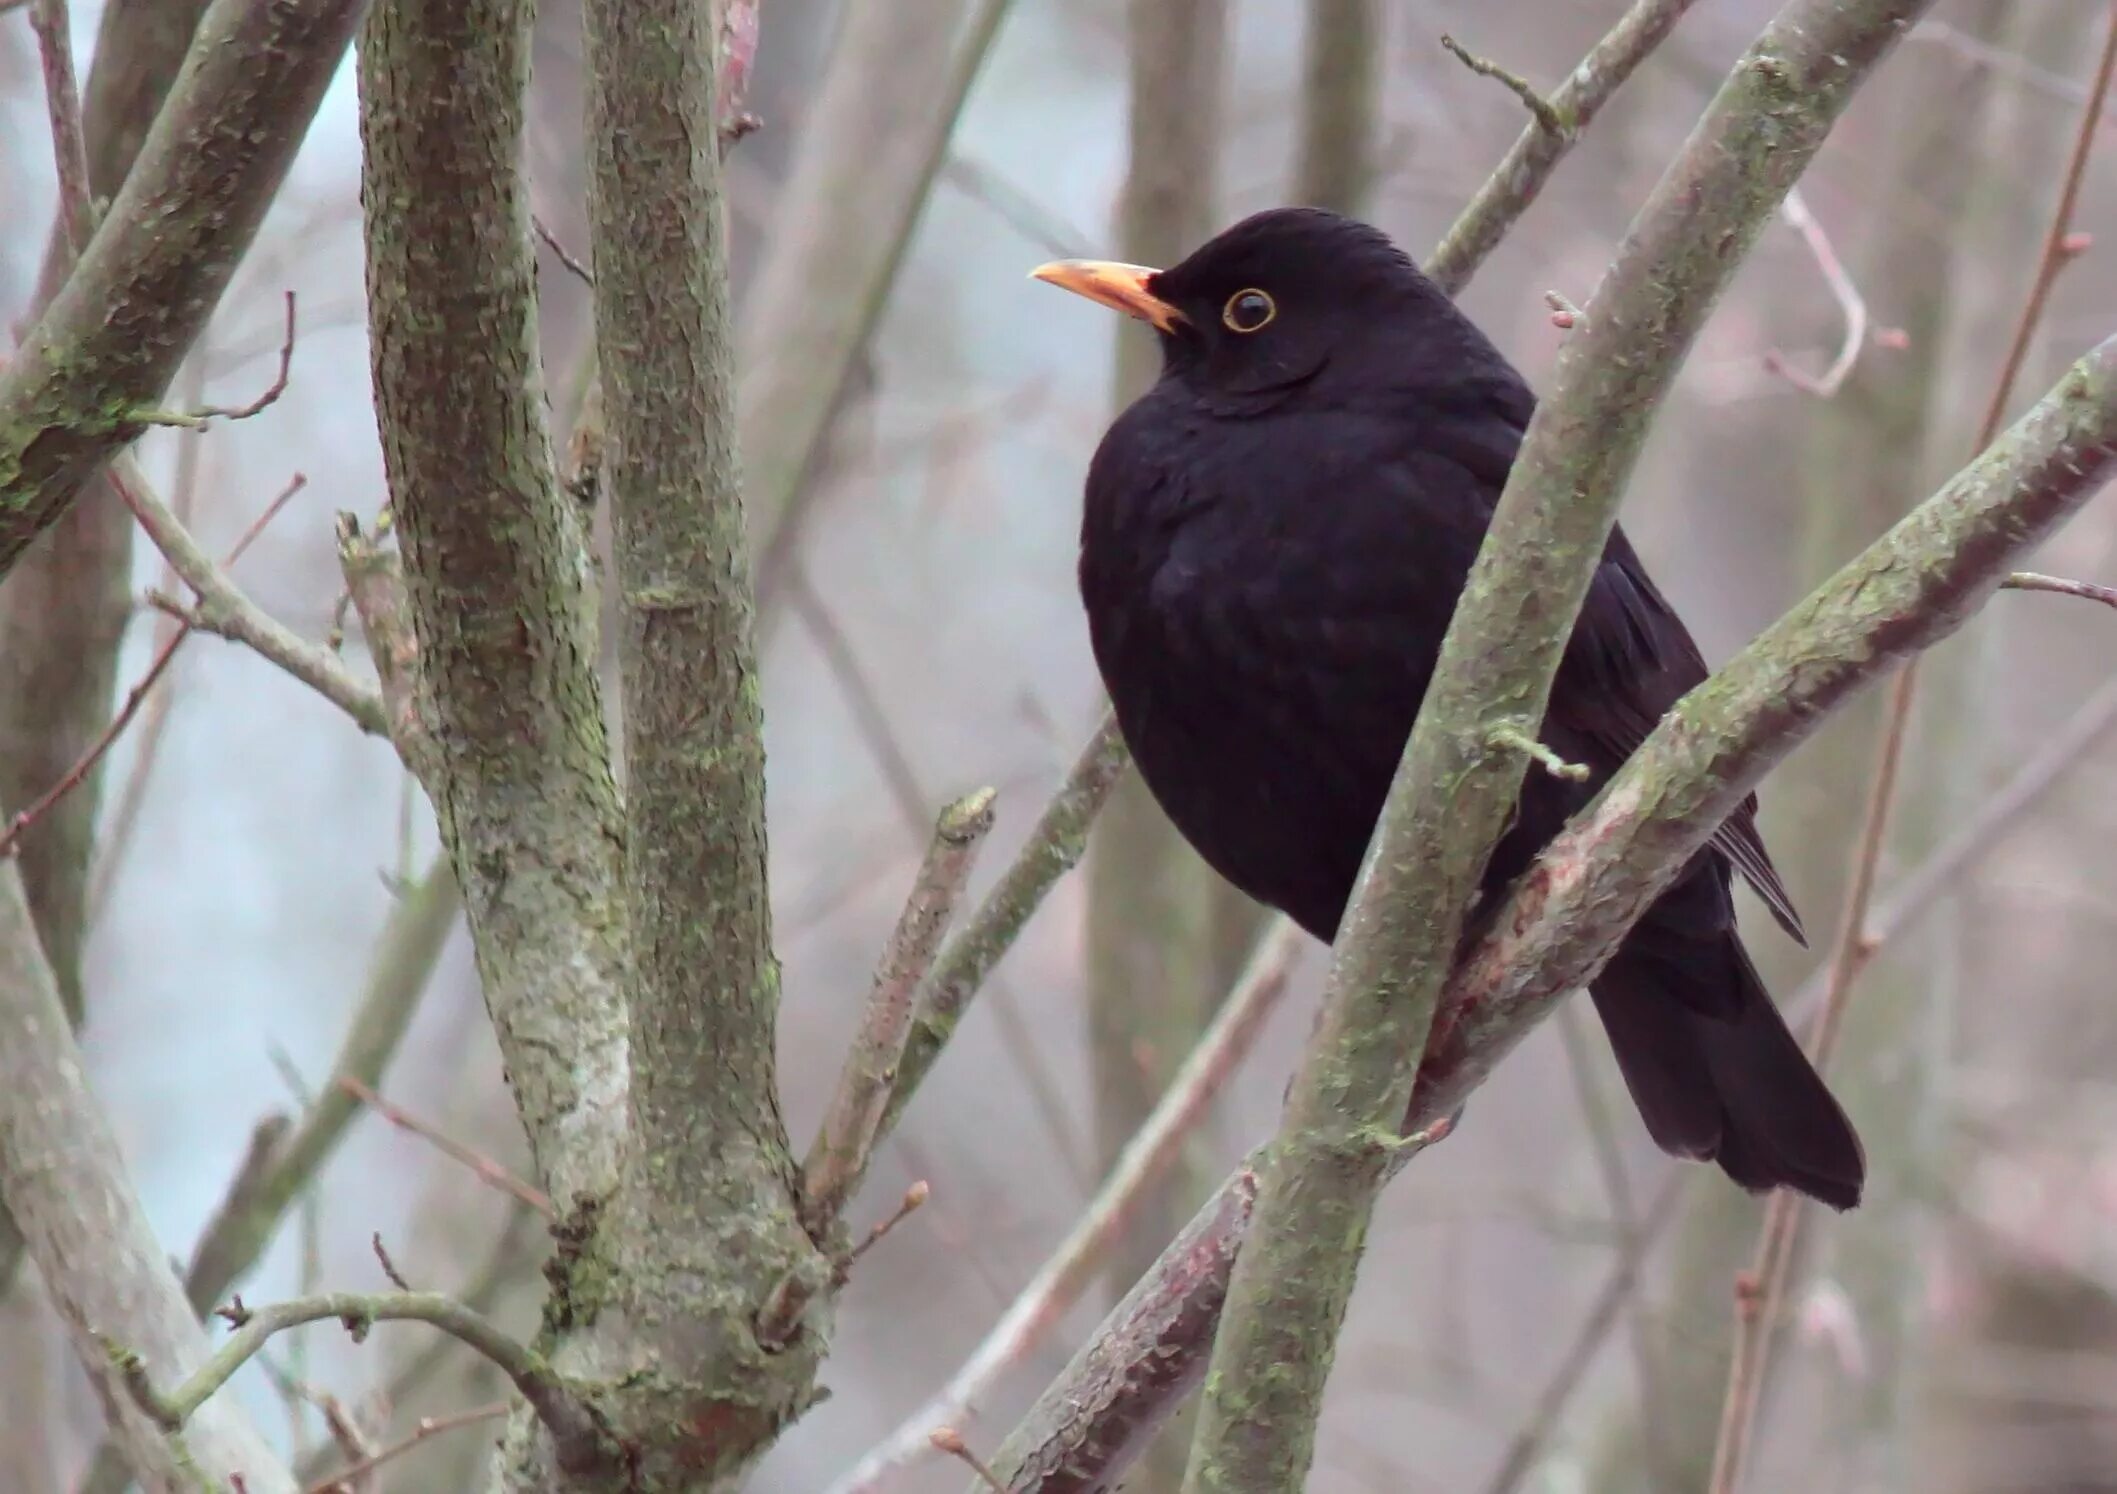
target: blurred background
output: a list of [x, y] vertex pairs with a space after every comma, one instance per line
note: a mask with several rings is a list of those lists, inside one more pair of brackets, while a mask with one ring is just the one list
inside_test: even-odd
[[[1246, 211], [1299, 199], [1354, 209], [1423, 257], [1525, 123], [1521, 102], [1444, 51], [1442, 33], [1549, 90], [1621, 13], [1615, 0], [892, 0], [771, 0], [728, 184], [744, 357], [744, 441], [760, 531], [785, 1113], [798, 1145], [811, 1133], [936, 807], [981, 783], [1001, 793], [980, 887], [1001, 868], [1102, 710], [1072, 577], [1081, 475], [1118, 396], [1152, 371], [1145, 330], [1024, 278], [1036, 262], [1070, 252], [1164, 262]], [[1867, 1139], [1874, 1183], [1857, 1214], [1809, 1220], [1787, 1331], [1764, 1402], [1751, 1489], [2117, 1490], [2117, 898], [2105, 862], [2117, 821], [2117, 617], [2070, 598], [2004, 593], [1928, 665], [1877, 899], [1889, 900], [2027, 765], [2039, 778], [1940, 886], [1918, 887], [1858, 992], [1832, 1080]], [[1627, 501], [1624, 522], [1712, 660], [1724, 659], [1968, 456], [2057, 191], [2107, 7], [2101, 0], [1943, 0], [1854, 107], [1800, 188], [1809, 218], [1770, 226], [1687, 366]], [[1762, 1210], [1710, 1168], [1677, 1169], [1648, 1145], [1584, 1008], [1542, 1028], [1385, 1198], [1329, 1391], [1314, 1491], [1699, 1489], [1722, 1397], [1735, 1277], [1752, 1255]], [[106, 764], [77, 970], [90, 1072], [169, 1251], [187, 1258], [260, 1123], [326, 1080], [397, 901], [418, 896], [436, 852], [431, 818], [394, 757], [258, 659], [205, 636], [185, 644]], [[1009, 959], [875, 1169], [856, 1226], [926, 1178], [934, 1200], [863, 1261], [843, 1302], [822, 1404], [756, 1473], [757, 1490], [819, 1491], [952, 1372], [1062, 1237], [1258, 927], [1128, 789]], [[311, 638], [335, 626], [334, 510], [373, 516], [384, 494], [365, 349], [354, 88], [346, 71], [173, 403], [244, 402], [271, 380], [286, 289], [301, 299], [289, 392], [260, 419], [146, 439], [141, 460], [213, 549], [225, 549], [297, 471], [309, 480], [235, 572], [265, 607]], [[541, 1222], [417, 1137], [362, 1112], [241, 1289], [251, 1299], [384, 1284], [368, 1242], [378, 1231], [413, 1285], [469, 1291], [527, 1332], [538, 1301]], [[1462, 300], [1536, 383], [1560, 343], [1544, 293], [1585, 301], [1638, 204], [1772, 4], [1701, 3], [1606, 111]], [[1097, 1289], [1025, 1354], [965, 1431], [989, 1451], [1209, 1184], [1268, 1132], [1322, 972], [1313, 949], [1270, 1029]], [[325, 1324], [237, 1383], [261, 1421], [298, 1447], [328, 1442], [313, 1388], [382, 1432], [497, 1398], [488, 1365], [407, 1327], [356, 1346]], [[1746, 906], [1754, 950], [1782, 998], [1814, 970], [1836, 926], [1881, 718], [1879, 691], [1835, 720], [1765, 785], [1765, 829], [1818, 946], [1801, 952]], [[524, 1158], [460, 927], [442, 941], [380, 1090], [452, 1137], [519, 1169]], [[27, 1272], [0, 1309], [0, 1488], [71, 1489], [100, 1421]], [[0, 16], [0, 304], [11, 328], [30, 306], [55, 193], [34, 42], [20, 15]], [[537, 211], [557, 242], [585, 255], [578, 14], [543, 6], [528, 153]], [[2018, 410], [2117, 319], [2117, 126], [2106, 125], [2077, 225], [2096, 238], [2063, 277], [2015, 396]], [[589, 293], [545, 252], [542, 319], [555, 433], [569, 429], [581, 388]], [[392, 1489], [470, 1488], [491, 1424], [436, 1438], [394, 1466]], [[2117, 581], [2117, 514], [2105, 502], [2039, 557], [2040, 570]], [[170, 627], [135, 605], [118, 659], [121, 698]], [[904, 1490], [959, 1489], [958, 1465], [908, 1472]], [[162, 584], [159, 557], [138, 544], [132, 591]], [[74, 9], [84, 72], [100, 7]], [[1127, 1487], [1174, 1491], [1162, 1458]], [[1849, 297], [1864, 306], [1865, 337], [1846, 348]]]

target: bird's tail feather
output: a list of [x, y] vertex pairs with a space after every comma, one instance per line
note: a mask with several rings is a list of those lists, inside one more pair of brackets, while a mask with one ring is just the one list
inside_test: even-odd
[[[1736, 938], [1722, 934], [1710, 960], [1680, 962], [1623, 950], [1597, 980], [1591, 992], [1624, 1077], [1652, 1137], [1668, 1153], [1716, 1161], [1732, 1181], [1754, 1192], [1785, 1185], [1841, 1210], [1857, 1205], [1866, 1172], [1861, 1144], [1846, 1116], [1792, 1035]], [[1720, 991], [1688, 989], [1708, 978]], [[1737, 999], [1729, 1004], [1724, 992], [1731, 977]]]

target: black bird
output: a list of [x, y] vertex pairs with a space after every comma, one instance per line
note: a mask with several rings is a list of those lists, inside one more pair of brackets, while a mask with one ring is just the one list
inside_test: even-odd
[[[1273, 209], [1243, 220], [1166, 271], [1099, 261], [1058, 261], [1033, 274], [1152, 324], [1165, 357], [1160, 380], [1116, 419], [1093, 457], [1086, 483], [1079, 577], [1095, 657], [1141, 774], [1178, 829], [1225, 878], [1327, 942], [1334, 937], [1456, 603], [1534, 408], [1528, 385], [1482, 333], [1377, 229], [1319, 209]], [[1653, 1138], [1666, 1152], [1713, 1161], [1745, 1189], [1786, 1185], [1843, 1210], [1859, 1202], [1865, 1162], [1855, 1131], [1785, 1025], [1738, 938], [1730, 881], [1738, 870], [1797, 940], [1802, 928], [1756, 829], [1752, 796], [1642, 918], [1590, 990], [1630, 1091]], [[1533, 769], [1484, 879], [1488, 900], [1511, 882], [1707, 670], [1693, 640], [1619, 528], [1611, 536], [1555, 681], [1542, 740], [1591, 776], [1575, 783]]]

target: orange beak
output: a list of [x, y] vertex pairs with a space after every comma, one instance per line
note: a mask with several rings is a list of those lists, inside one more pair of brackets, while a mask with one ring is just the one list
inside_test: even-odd
[[1149, 322], [1162, 332], [1170, 332], [1187, 319], [1176, 307], [1152, 294], [1147, 287], [1149, 280], [1158, 273], [1155, 269], [1117, 262], [1077, 259], [1048, 262], [1031, 271], [1031, 277], [1066, 289], [1105, 306]]

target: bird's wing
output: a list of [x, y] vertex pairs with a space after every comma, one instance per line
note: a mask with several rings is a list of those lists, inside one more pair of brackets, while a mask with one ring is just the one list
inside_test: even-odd
[[[1681, 696], [1708, 677], [1708, 669], [1686, 627], [1652, 581], [1620, 527], [1613, 530], [1561, 670], [1569, 687], [1555, 694], [1553, 709], [1618, 762], [1629, 757]], [[1518, 379], [1457, 384], [1442, 417], [1422, 425], [1421, 436], [1482, 481], [1495, 499], [1505, 484], [1534, 407], [1534, 397]], [[1709, 842], [1746, 879], [1789, 935], [1805, 947], [1807, 942], [1800, 918], [1768, 854], [1756, 824], [1757, 798], [1751, 793]]]
[[[1686, 627], [1647, 574], [1621, 528], [1614, 529], [1560, 670], [1562, 688], [1554, 691], [1553, 713], [1617, 759], [1628, 758], [1676, 702], [1707, 677], [1708, 669]], [[1807, 941], [1800, 917], [1769, 856], [1756, 824], [1757, 798], [1753, 792], [1712, 836], [1710, 844], [1745, 878], [1788, 934], [1805, 947]]]

